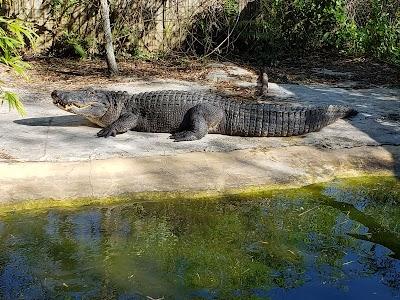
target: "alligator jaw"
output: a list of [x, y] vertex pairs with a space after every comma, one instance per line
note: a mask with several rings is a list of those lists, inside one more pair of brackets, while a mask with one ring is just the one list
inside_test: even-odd
[[91, 106], [90, 104], [82, 105], [81, 105], [77, 103], [68, 103], [66, 104], [59, 101], [53, 101], [54, 104], [58, 107], [65, 110], [70, 110], [68, 109], [75, 108], [82, 109], [87, 108]]
[[91, 104], [84, 103], [77, 101], [70, 101], [72, 102], [62, 100], [62, 98], [60, 95], [59, 91], [55, 90], [54, 90], [51, 95], [51, 96], [53, 99], [53, 104], [60, 108], [69, 111], [67, 110], [74, 109], [82, 109], [87, 108], [91, 106]]
[[69, 103], [62, 100], [60, 98], [57, 93], [57, 91], [54, 91], [51, 96], [52, 96], [53, 100], [53, 104], [62, 109], [67, 111], [74, 108], [75, 109], [82, 109], [87, 108], [91, 106], [91, 104], [85, 104], [78, 102], [69, 102]]

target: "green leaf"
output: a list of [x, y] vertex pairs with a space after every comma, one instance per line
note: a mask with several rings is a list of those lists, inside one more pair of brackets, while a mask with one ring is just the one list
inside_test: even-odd
[[73, 46], [75, 52], [82, 58], [86, 58], [87, 56], [87, 54], [83, 47], [80, 44], [76, 43], [71, 45]]
[[10, 112], [12, 109], [16, 109], [18, 113], [22, 116], [26, 116], [26, 112], [24, 107], [18, 95], [14, 93], [6, 91], [5, 90], [1, 96], [0, 97], [1, 103], [2, 105], [4, 101], [8, 102]]
[[[5, 18], [0, 16], [0, 63], [4, 64], [10, 67], [18, 74], [28, 78], [25, 74], [25, 70], [30, 67], [29, 64], [23, 61], [20, 55], [20, 50], [28, 45], [33, 45], [38, 36], [26, 22], [19, 20]], [[3, 91], [0, 86], [0, 105], [7, 101], [10, 110], [15, 109], [22, 116], [26, 115], [26, 112], [22, 103], [18, 95], [8, 91]], [[0, 4], [4, 1], [0, 0]]]

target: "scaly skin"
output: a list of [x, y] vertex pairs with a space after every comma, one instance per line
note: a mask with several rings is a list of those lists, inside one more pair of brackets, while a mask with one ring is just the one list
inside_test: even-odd
[[175, 91], [158, 91], [142, 93], [131, 95], [125, 92], [118, 92], [87, 89], [75, 91], [53, 91], [52, 96], [55, 105], [67, 111], [84, 117], [104, 128], [98, 133], [98, 137], [107, 137], [133, 130], [147, 132], [167, 132], [172, 133], [171, 137], [177, 141], [187, 141], [200, 139], [208, 133], [214, 133], [243, 136], [289, 136], [302, 135], [313, 131], [317, 131], [340, 118], [355, 115], [356, 111], [346, 106], [339, 106], [333, 105], [318, 107], [295, 107], [284, 105], [254, 103], [237, 101], [212, 94], [197, 92]]

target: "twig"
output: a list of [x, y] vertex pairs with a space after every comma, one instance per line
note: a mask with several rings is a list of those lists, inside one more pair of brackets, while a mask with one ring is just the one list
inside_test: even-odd
[[232, 29], [232, 30], [229, 31], [227, 37], [213, 50], [209, 53], [203, 56], [203, 58], [205, 58], [211, 55], [215, 52], [219, 50], [219, 49], [230, 37], [234, 31], [237, 25], [240, 18], [240, 14], [239, 13], [236, 19], [235, 23]]
[[319, 208], [319, 206], [320, 205], [316, 206], [305, 211], [299, 214], [298, 216], [301, 216], [317, 208]]

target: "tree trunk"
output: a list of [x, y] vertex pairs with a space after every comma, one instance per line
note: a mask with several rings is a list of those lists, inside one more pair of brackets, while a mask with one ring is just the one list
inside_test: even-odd
[[118, 68], [115, 57], [113, 43], [109, 13], [109, 6], [107, 0], [100, 0], [101, 8], [103, 19], [103, 23], [105, 39], [105, 44], [107, 63], [109, 72], [111, 76], [114, 75], [118, 73]]

